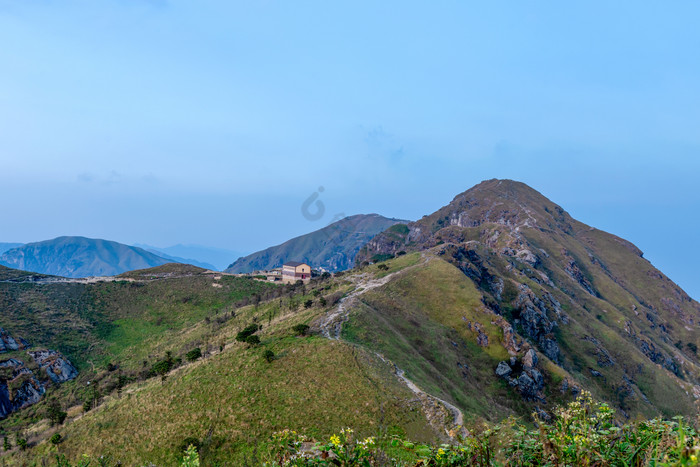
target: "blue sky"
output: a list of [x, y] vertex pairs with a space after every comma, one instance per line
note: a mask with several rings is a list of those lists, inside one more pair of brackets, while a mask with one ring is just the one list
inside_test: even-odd
[[[326, 225], [335, 214], [376, 213], [410, 220], [432, 212], [484, 178], [513, 178], [530, 184], [582, 221], [634, 241], [653, 263], [697, 298], [700, 294], [697, 276], [700, 196], [696, 188], [700, 167], [700, 5], [696, 2], [493, 2], [372, 2], [101, 0], [0, 0], [0, 195], [4, 221], [0, 226], [0, 241], [35, 241], [62, 235], [81, 235], [165, 246], [177, 243], [195, 243], [250, 252]], [[300, 215], [300, 204], [321, 185], [327, 214], [313, 223]]]

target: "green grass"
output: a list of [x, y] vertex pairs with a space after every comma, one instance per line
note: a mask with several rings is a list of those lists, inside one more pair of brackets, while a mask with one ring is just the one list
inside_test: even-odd
[[[96, 457], [105, 455], [129, 465], [152, 462], [161, 465], [171, 465], [177, 462], [182, 441], [187, 437], [206, 439], [211, 432], [207, 461], [241, 465], [244, 459], [256, 466], [273, 432], [288, 428], [324, 437], [350, 424], [364, 436], [379, 435], [396, 426], [402, 427], [401, 432], [415, 438], [430, 439], [434, 436], [415, 403], [409, 403], [413, 395], [398, 382], [387, 377], [387, 368], [368, 353], [349, 345], [320, 338], [270, 337], [263, 332], [261, 346], [250, 348], [240, 343], [222, 353], [175, 371], [163, 383], [155, 379], [130, 387], [121, 399], [112, 398], [98, 409], [73, 422], [60, 431], [65, 440], [60, 449], [74, 460], [84, 454]], [[50, 448], [44, 443], [32, 455], [34, 459], [50, 457]], [[271, 349], [278, 357], [270, 364], [262, 358], [263, 349]]]

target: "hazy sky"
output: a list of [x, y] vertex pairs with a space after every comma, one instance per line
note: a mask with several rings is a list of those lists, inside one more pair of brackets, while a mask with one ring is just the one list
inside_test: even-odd
[[[36, 241], [62, 235], [80, 235], [161, 246], [190, 242], [250, 252], [324, 226], [337, 214], [376, 213], [410, 220], [432, 212], [484, 178], [513, 178], [530, 184], [582, 221], [634, 241], [655, 265], [700, 299], [699, 263], [700, 87], [700, 3], [693, 1], [661, 2], [616, 1], [612, 2], [320, 1], [0, 0], [0, 241]], [[326, 215], [316, 222], [301, 216], [300, 204], [321, 186]]]

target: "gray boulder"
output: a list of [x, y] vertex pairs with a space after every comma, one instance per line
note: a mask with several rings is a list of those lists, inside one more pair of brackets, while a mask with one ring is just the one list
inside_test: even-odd
[[512, 373], [512, 369], [511, 368], [505, 361], [501, 361], [498, 365], [495, 371], [496, 375], [502, 378], [506, 378]]

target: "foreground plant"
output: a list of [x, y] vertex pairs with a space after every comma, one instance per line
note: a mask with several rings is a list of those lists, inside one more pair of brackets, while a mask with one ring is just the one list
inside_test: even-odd
[[329, 438], [327, 442], [316, 442], [293, 431], [287, 430], [273, 434], [273, 446], [269, 466], [356, 466], [369, 467], [383, 465], [428, 466], [678, 466], [700, 466], [700, 438], [696, 430], [678, 416], [671, 421], [658, 419], [619, 426], [614, 423], [614, 412], [607, 404], [594, 401], [589, 393], [584, 392], [574, 401], [556, 410], [552, 421], [548, 422], [535, 414], [538, 429], [530, 429], [512, 420], [491, 428], [477, 429], [457, 444], [442, 444], [438, 446], [414, 443], [397, 437], [378, 440], [374, 438], [356, 439], [351, 429], [345, 429]]

